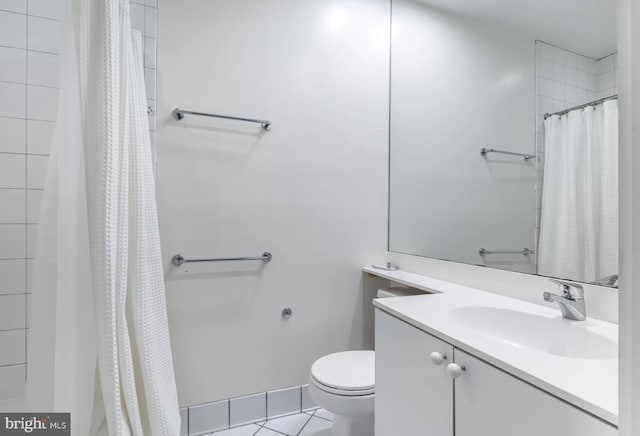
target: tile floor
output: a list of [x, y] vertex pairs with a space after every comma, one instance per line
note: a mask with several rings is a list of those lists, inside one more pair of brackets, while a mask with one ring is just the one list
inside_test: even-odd
[[212, 433], [208, 436], [280, 436], [284, 435], [289, 436], [332, 436], [333, 414], [323, 409], [317, 409], [301, 413], [268, 420], [267, 421]]

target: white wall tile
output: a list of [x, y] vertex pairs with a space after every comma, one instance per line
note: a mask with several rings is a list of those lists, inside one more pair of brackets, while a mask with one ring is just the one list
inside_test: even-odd
[[32, 224], [37, 224], [39, 221], [42, 198], [43, 191], [37, 190], [26, 190], [26, 222]]
[[[26, 337], [26, 330], [22, 329], [23, 330], [4, 331], [0, 331], [0, 350], [3, 350], [0, 354], [0, 366], [20, 364], [26, 362], [26, 345], [25, 341]], [[24, 295], [18, 297], [24, 300]], [[6, 296], [2, 296], [1, 298], [9, 298]]]
[[157, 7], [157, 0], [145, 0], [145, 5], [148, 6], [153, 7]]
[[[26, 301], [25, 294], [19, 294], [15, 295], [0, 295], [0, 331], [7, 330], [23, 329], [26, 328]], [[0, 354], [4, 353], [3, 347], [0, 347]], [[24, 363], [18, 361], [13, 363]]]
[[27, 83], [31, 85], [37, 85], [53, 87], [58, 87], [59, 81], [58, 55], [48, 53], [29, 51], [28, 53], [27, 68]]
[[47, 121], [56, 121], [58, 108], [58, 89], [52, 88], [28, 85], [27, 88], [27, 118], [31, 119]]
[[0, 189], [0, 224], [15, 223], [24, 223], [26, 216], [26, 191], [19, 189]]
[[32, 292], [32, 283], [33, 267], [34, 263], [33, 259], [28, 259], [25, 261], [26, 273], [26, 290], [27, 294]]
[[0, 0], [0, 10], [4, 11], [8, 11], [20, 13], [25, 14], [27, 10], [27, 0]]
[[131, 24], [133, 29], [138, 30], [144, 35], [145, 13], [145, 7], [139, 4], [131, 4], [130, 9]]
[[55, 127], [55, 122], [32, 120], [27, 120], [26, 148], [28, 153], [33, 154], [44, 154], [46, 155], [50, 153], [51, 144]]
[[26, 257], [26, 249], [25, 245], [26, 237], [26, 225], [10, 224], [0, 224], [0, 241], [3, 241], [0, 245], [0, 259], [21, 259]]
[[144, 74], [145, 78], [146, 97], [149, 99], [156, 100], [156, 70], [145, 68]]
[[21, 153], [25, 153], [26, 133], [26, 122], [24, 119], [8, 118], [0, 118], [0, 152]]
[[54, 53], [58, 53], [60, 44], [60, 22], [55, 20], [29, 16], [28, 19], [28, 49], [33, 50]]
[[8, 12], [0, 11], [0, 45], [5, 46], [25, 49], [27, 45], [26, 35], [27, 27], [27, 16], [25, 15]]
[[21, 293], [26, 291], [26, 261], [21, 259], [22, 260], [0, 260], [0, 294], [4, 294]]
[[28, 0], [28, 14], [31, 15], [59, 20], [63, 18], [64, 9], [64, 5], [63, 0]]
[[[25, 309], [26, 317], [26, 324], [27, 328], [30, 328], [30, 323], [31, 303], [31, 294], [25, 294], [26, 298], [26, 311]], [[27, 335], [30, 334], [27, 331]], [[28, 336], [27, 337], [28, 340]]]
[[0, 367], [0, 398], [4, 399], [24, 396], [26, 375], [26, 365], [13, 365], [15, 366]]
[[268, 418], [299, 412], [301, 409], [301, 390], [300, 386], [295, 387], [272, 391], [267, 392], [267, 414]]
[[21, 83], [26, 83], [26, 51], [22, 49], [4, 47], [0, 47], [0, 81], [5, 81]]
[[0, 153], [0, 188], [25, 188], [26, 184], [26, 155]]
[[35, 258], [36, 247], [38, 232], [38, 224], [30, 224], [26, 226], [26, 257], [31, 259]]
[[552, 98], [556, 99], [557, 100], [564, 100], [565, 96], [564, 94], [565, 88], [563, 82], [559, 81], [553, 81], [553, 93]]
[[189, 407], [189, 435], [200, 435], [204, 433], [225, 429], [229, 427], [229, 400], [222, 401], [195, 406]]
[[147, 68], [151, 68], [156, 69], [156, 39], [154, 38], [144, 37], [144, 66]]
[[311, 397], [310, 398], [309, 391], [309, 385], [303, 385], [301, 388], [301, 407], [302, 411], [307, 411], [319, 407]]
[[189, 436], [188, 433], [188, 408], [184, 407], [186, 408], [183, 408], [179, 409], [181, 419], [180, 436]]
[[151, 7], [145, 7], [145, 25], [144, 36], [149, 37], [155, 38], [157, 34], [156, 27], [157, 16], [156, 9]]
[[230, 399], [230, 427], [236, 427], [245, 424], [253, 423], [266, 420], [267, 398], [266, 393], [252, 395]]
[[26, 85], [3, 82], [0, 82], [0, 117], [9, 117], [24, 118], [26, 115]]
[[27, 188], [32, 189], [43, 189], [46, 177], [49, 156], [33, 155], [27, 155]]

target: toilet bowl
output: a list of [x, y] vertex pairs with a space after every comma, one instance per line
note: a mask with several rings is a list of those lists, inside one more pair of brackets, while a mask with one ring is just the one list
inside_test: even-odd
[[375, 362], [375, 353], [369, 349], [361, 351], [349, 351], [330, 354], [319, 359], [312, 365], [309, 389], [309, 395], [320, 406], [334, 414], [334, 421], [333, 432], [335, 436], [373, 436], [374, 432]]
[[[334, 414], [333, 436], [374, 436], [375, 365], [375, 352], [370, 350], [358, 350], [341, 352], [327, 355], [319, 359], [312, 365], [309, 388], [309, 395], [320, 406]], [[424, 292], [412, 289], [400, 288], [380, 289], [377, 294], [377, 298], [383, 298], [410, 295]]]

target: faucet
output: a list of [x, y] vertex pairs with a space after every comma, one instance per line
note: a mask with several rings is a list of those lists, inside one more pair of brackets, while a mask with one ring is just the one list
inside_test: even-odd
[[563, 317], [571, 320], [582, 321], [586, 320], [586, 310], [584, 298], [584, 291], [582, 285], [561, 280], [550, 279], [550, 281], [560, 286], [563, 295], [558, 295], [548, 292], [544, 292], [543, 296], [545, 301], [558, 303]]

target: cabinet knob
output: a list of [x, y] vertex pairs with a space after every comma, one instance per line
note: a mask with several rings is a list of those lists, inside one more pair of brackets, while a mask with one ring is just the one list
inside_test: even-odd
[[437, 352], [432, 352], [430, 355], [430, 359], [433, 365], [440, 366], [447, 358], [446, 354], [444, 354]]
[[449, 376], [455, 379], [456, 378], [460, 377], [462, 374], [466, 369], [464, 365], [460, 365], [456, 363], [452, 363], [447, 366], [446, 371]]

